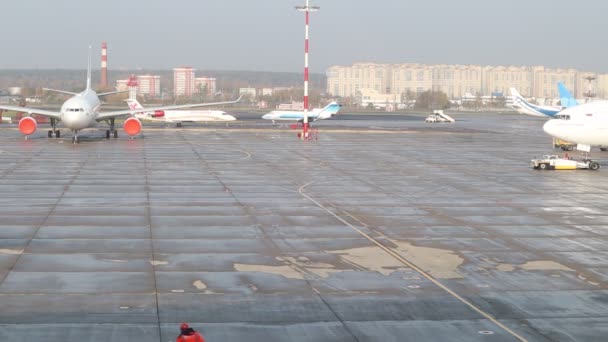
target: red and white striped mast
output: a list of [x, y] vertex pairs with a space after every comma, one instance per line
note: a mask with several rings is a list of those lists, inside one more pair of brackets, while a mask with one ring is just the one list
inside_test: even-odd
[[305, 12], [305, 53], [304, 76], [304, 111], [302, 139], [308, 139], [309, 134], [308, 130], [309, 126], [308, 119], [309, 102], [308, 95], [309, 71], [308, 57], [309, 49], [309, 13], [318, 11], [321, 8], [318, 6], [309, 6], [309, 0], [306, 0], [305, 6], [298, 6], [295, 8], [299, 11]]
[[101, 49], [101, 73], [100, 88], [105, 90], [108, 86], [107, 69], [107, 44], [106, 42], [102, 42]]

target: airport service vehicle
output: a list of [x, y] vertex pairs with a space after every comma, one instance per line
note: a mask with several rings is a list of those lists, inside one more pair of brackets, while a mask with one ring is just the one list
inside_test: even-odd
[[531, 165], [534, 169], [541, 170], [571, 170], [582, 169], [597, 170], [600, 168], [600, 164], [596, 161], [586, 158], [584, 158], [581, 160], [561, 158], [556, 155], [544, 155], [541, 159], [531, 159]]
[[[62, 104], [60, 111], [53, 111], [24, 107], [0, 105], [0, 109], [19, 112], [28, 113], [18, 123], [19, 130], [26, 138], [37, 130], [38, 122], [30, 115], [37, 114], [49, 118], [52, 129], [48, 131], [48, 137], [60, 138], [60, 132], [57, 128], [57, 124], [60, 120], [65, 127], [73, 132], [72, 141], [75, 145], [78, 141], [78, 135], [81, 130], [96, 127], [100, 122], [108, 123], [109, 129], [105, 131], [107, 140], [113, 135], [114, 139], [118, 137], [118, 133], [115, 129], [115, 119], [121, 117], [127, 117], [123, 123], [123, 130], [131, 137], [138, 135], [141, 131], [142, 126], [140, 120], [132, 115], [142, 110], [125, 110], [105, 112], [100, 112], [101, 103], [100, 97], [120, 92], [96, 93], [91, 87], [91, 48], [89, 48], [89, 55], [87, 73], [86, 89], [79, 93], [60, 90], [46, 89], [45, 90], [71, 95], [71, 97]], [[177, 105], [150, 108], [146, 109], [153, 112], [174, 109], [207, 106], [232, 103], [237, 101], [229, 101], [231, 102]]]
[[428, 116], [425, 120], [425, 122], [430, 123], [441, 123], [445, 122], [454, 123], [455, 121], [453, 118], [443, 112], [443, 110], [434, 110], [433, 113]]
[[565, 140], [553, 137], [553, 144], [554, 148], [560, 148], [564, 151], [573, 151], [576, 146], [576, 144], [574, 144]]
[[[226, 112], [219, 110], [165, 110], [147, 111], [135, 114], [135, 117], [139, 119], [158, 122], [175, 123], [177, 127], [182, 127], [183, 123], [188, 122], [216, 122], [233, 121], [237, 120], [234, 116], [226, 114]], [[127, 102], [130, 109], [146, 109], [135, 99], [128, 99]], [[241, 99], [241, 95], [237, 101]]]

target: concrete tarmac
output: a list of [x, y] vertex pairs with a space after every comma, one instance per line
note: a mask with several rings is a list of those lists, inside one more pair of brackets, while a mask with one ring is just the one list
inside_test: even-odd
[[[421, 115], [350, 116], [318, 122], [318, 140], [301, 142], [292, 130], [253, 119], [222, 125], [187, 125], [183, 129], [146, 124], [141, 137], [105, 140], [101, 131], [83, 131], [81, 143], [73, 146], [69, 132], [64, 130], [61, 139], [47, 139], [45, 126], [26, 142], [13, 124], [0, 127], [0, 341], [175, 341], [180, 322], [188, 322], [209, 341], [602, 341], [608, 336], [608, 166], [598, 171], [535, 171], [528, 165], [532, 157], [552, 152], [551, 139], [542, 132], [543, 119], [517, 115], [455, 114], [456, 124], [425, 124]], [[597, 151], [592, 155], [604, 162], [608, 154]]]

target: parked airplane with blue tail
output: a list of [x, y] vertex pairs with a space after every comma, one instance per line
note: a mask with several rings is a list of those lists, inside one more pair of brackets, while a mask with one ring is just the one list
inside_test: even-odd
[[[295, 121], [299, 122], [303, 121], [304, 115], [304, 111], [294, 111], [276, 110], [262, 116], [262, 119], [270, 120], [274, 123], [279, 120]], [[332, 102], [323, 108], [315, 108], [308, 112], [308, 117], [311, 122], [319, 120], [327, 119], [338, 113], [341, 107], [341, 105], [336, 102]]]
[[573, 107], [578, 105], [578, 103], [562, 82], [558, 82], [558, 89], [560, 96], [560, 106], [535, 105], [528, 102], [523, 98], [515, 88], [511, 88], [510, 91], [513, 98], [513, 105], [518, 112], [529, 115], [545, 117], [546, 116], [553, 117], [565, 108]]

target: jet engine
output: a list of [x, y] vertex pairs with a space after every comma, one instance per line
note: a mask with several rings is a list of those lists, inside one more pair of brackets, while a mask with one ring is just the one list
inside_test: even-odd
[[165, 113], [165, 112], [161, 110], [158, 110], [153, 112], [152, 117], [155, 118], [164, 117]]
[[123, 130], [130, 136], [134, 136], [140, 133], [141, 132], [142, 124], [137, 118], [131, 117], [127, 119], [126, 119], [123, 124]]
[[36, 130], [37, 128], [37, 124], [36, 120], [31, 117], [24, 117], [18, 122], [18, 127], [20, 131], [23, 135], [29, 135], [33, 134]]

